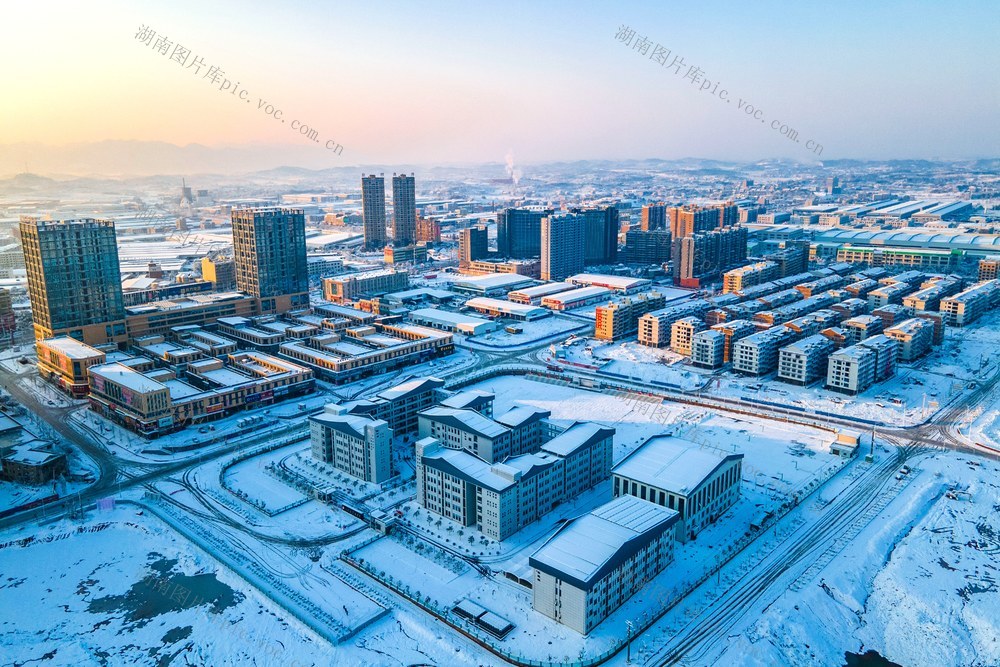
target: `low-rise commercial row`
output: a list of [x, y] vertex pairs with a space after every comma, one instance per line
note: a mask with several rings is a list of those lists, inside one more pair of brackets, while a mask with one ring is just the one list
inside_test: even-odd
[[411, 324], [388, 324], [378, 323], [372, 326], [364, 326], [347, 329], [341, 334], [330, 333], [302, 341], [298, 340], [286, 342], [279, 346], [279, 355], [306, 366], [314, 371], [318, 377], [336, 384], [341, 384], [388, 371], [425, 362], [454, 352], [453, 334], [435, 329]]
[[311, 391], [314, 383], [312, 370], [265, 353], [245, 351], [230, 355], [224, 361], [212, 358], [191, 362], [181, 375], [167, 369], [143, 373], [119, 362], [93, 366], [89, 369], [90, 401], [92, 410], [146, 437], [156, 437], [189, 425], [217, 419], [247, 408], [269, 404]]

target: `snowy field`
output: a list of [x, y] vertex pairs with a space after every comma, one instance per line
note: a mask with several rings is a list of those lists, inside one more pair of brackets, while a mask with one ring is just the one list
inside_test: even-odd
[[[295, 620], [291, 614], [156, 518], [124, 507], [90, 516], [84, 523], [64, 521], [47, 527], [0, 532], [0, 665], [192, 665], [276, 667], [382, 665], [492, 665], [489, 654], [430, 625], [424, 615], [395, 607], [381, 592], [362, 583], [344, 565], [297, 566], [280, 576], [322, 602], [324, 609], [343, 623], [357, 623], [357, 633], [333, 644]], [[259, 546], [248, 557], [279, 573], [291, 566]], [[333, 573], [346, 571], [344, 578], [366, 589], [359, 594]], [[376, 599], [390, 605], [387, 614]]]
[[[215, 664], [219, 665], [262, 664], [311, 665], [322, 655], [332, 657], [332, 647], [287, 619], [287, 615], [256, 593], [248, 592], [242, 582], [158, 521], [120, 508], [81, 525], [65, 521], [37, 532], [25, 547], [8, 540], [25, 538], [25, 534], [0, 533], [0, 638], [5, 664], [33, 663], [70, 665], [123, 664]], [[31, 613], [23, 613], [29, 600]]]
[[564, 347], [560, 346], [553, 348], [566, 354], [564, 359], [554, 358], [551, 349], [539, 357], [548, 363], [583, 364], [585, 368], [648, 383], [654, 380], [679, 387], [684, 390], [697, 390], [711, 380], [686, 363], [686, 358], [666, 348], [656, 348], [644, 346], [634, 341], [618, 343], [601, 342], [595, 339], [580, 339], [577, 343]]
[[521, 333], [512, 334], [501, 329], [482, 335], [471, 338], [465, 338], [463, 344], [471, 348], [489, 349], [500, 348], [514, 348], [542, 342], [572, 333], [592, 332], [592, 326], [581, 320], [554, 314], [538, 320], [521, 322], [522, 321], [503, 320], [504, 327], [510, 325], [522, 329]]
[[[787, 591], [773, 604], [749, 615], [748, 627], [727, 637], [716, 663], [736, 666], [843, 664], [845, 652], [874, 651], [901, 665], [934, 665], [938, 667], [1000, 664], [1000, 643], [996, 634], [1000, 607], [997, 570], [1000, 557], [1000, 521], [996, 518], [1000, 500], [1000, 465], [940, 451], [917, 461], [920, 472], [910, 485], [809, 585], [798, 592]], [[814, 621], [804, 625], [803, 617]]]
[[266, 466], [277, 462], [284, 456], [288, 455], [288, 451], [278, 450], [236, 464], [226, 470], [223, 481], [225, 487], [246, 498], [252, 503], [257, 504], [269, 512], [274, 512], [305, 499], [305, 495], [267, 473]]

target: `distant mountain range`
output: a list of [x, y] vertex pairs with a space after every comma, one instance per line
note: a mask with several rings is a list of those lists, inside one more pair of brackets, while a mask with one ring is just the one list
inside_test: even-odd
[[[107, 140], [100, 142], [51, 146], [38, 143], [0, 144], [0, 190], [47, 189], [46, 181], [100, 184], [109, 180], [125, 180], [137, 183], [209, 176], [291, 182], [300, 179], [357, 177], [361, 172], [384, 173], [419, 171], [427, 177], [453, 178], [457, 173], [483, 170], [503, 177], [504, 165], [497, 163], [426, 165], [358, 165], [315, 146], [253, 144], [213, 147], [197, 144], [180, 146], [164, 142]], [[798, 165], [816, 167], [816, 163], [800, 163], [790, 159], [777, 158], [746, 162], [687, 157], [675, 159], [587, 160], [553, 161], [540, 165], [552, 171], [609, 169], [698, 171], [719, 173]], [[904, 159], [873, 161], [847, 159], [822, 161], [822, 168], [844, 169], [880, 165], [896, 169], [924, 170], [945, 164], [959, 165], [962, 169], [979, 172], [1000, 170], [1000, 158], [952, 161], [917, 159]]]
[[326, 151], [321, 147], [306, 145], [247, 145], [223, 147], [212, 147], [196, 144], [181, 146], [163, 142], [109, 140], [95, 143], [83, 143], [54, 146], [37, 143], [20, 143], [0, 145], [0, 178], [27, 172], [48, 175], [58, 178], [89, 176], [114, 177], [195, 174], [242, 174], [292, 164], [304, 169], [347, 168], [357, 171], [345, 158]]

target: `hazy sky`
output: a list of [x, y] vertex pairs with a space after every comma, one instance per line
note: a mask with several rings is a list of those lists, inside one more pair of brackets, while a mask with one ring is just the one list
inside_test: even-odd
[[[1000, 2], [872, 2], [528, 2], [476, 3], [196, 2], [9, 3], [3, 8], [4, 38], [0, 42], [0, 143], [35, 142], [50, 144], [125, 139], [227, 145], [251, 142], [308, 144], [290, 128], [294, 119], [317, 130], [321, 147], [328, 139], [343, 145], [343, 156], [330, 155], [329, 166], [376, 162], [501, 161], [509, 150], [521, 161], [598, 158], [699, 157], [750, 159], [777, 156], [812, 159], [806, 140], [823, 145], [822, 158], [969, 157], [1000, 155]], [[206, 63], [199, 75], [134, 38], [142, 24], [189, 49]], [[685, 59], [680, 75], [615, 39], [623, 24]], [[729, 103], [683, 78], [692, 64], [728, 93]], [[220, 67], [246, 98], [220, 91], [203, 76], [211, 64]], [[795, 143], [769, 127], [773, 119], [796, 129], [801, 142]], [[261, 100], [282, 111], [278, 120], [257, 108]], [[740, 109], [740, 99], [760, 110], [756, 118]]]

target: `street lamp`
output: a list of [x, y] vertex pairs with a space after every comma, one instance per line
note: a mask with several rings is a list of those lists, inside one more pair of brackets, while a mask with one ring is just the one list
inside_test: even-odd
[[626, 620], [627, 636], [627, 654], [626, 663], [631, 665], [631, 641], [633, 630], [633, 624], [631, 620]]

